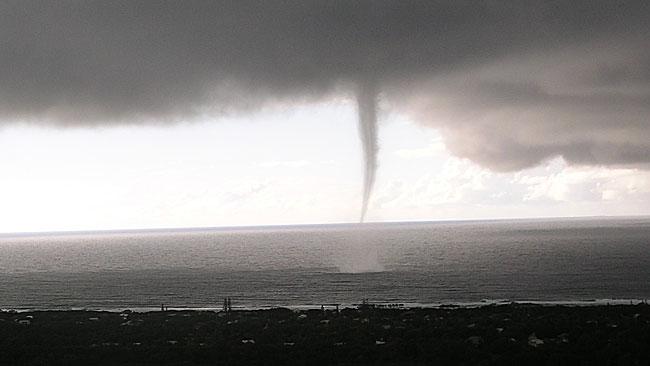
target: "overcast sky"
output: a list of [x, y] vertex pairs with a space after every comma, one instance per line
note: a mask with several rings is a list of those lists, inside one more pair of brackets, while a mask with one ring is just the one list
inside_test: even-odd
[[650, 214], [650, 5], [645, 1], [387, 1], [177, 1], [72, 1], [46, 2], [21, 0], [0, 2], [0, 232], [58, 230], [340, 222], [358, 221], [364, 167], [358, 135], [355, 93], [361, 85], [376, 84], [379, 122], [379, 167], [366, 218], [371, 221], [517, 217]]

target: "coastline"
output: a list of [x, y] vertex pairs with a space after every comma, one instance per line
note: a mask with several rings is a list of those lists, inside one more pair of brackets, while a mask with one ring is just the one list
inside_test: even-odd
[[[556, 306], [577, 307], [605, 306], [610, 305], [640, 305], [649, 303], [647, 299], [633, 298], [635, 299], [595, 299], [573, 300], [512, 300], [502, 299], [496, 300], [486, 299], [478, 301], [466, 301], [456, 302], [450, 301], [431, 303], [412, 303], [374, 302], [368, 305], [378, 308], [384, 308], [409, 310], [414, 309], [451, 309], [455, 308], [466, 309], [477, 308], [489, 306], [518, 305], [526, 305], [548, 307]], [[75, 311], [106, 312], [119, 313], [125, 311], [129, 311], [141, 313], [160, 311], [161, 305], [154, 306], [98, 307], [55, 307], [51, 308], [45, 307], [26, 307], [0, 308], [0, 312], [20, 312]], [[276, 305], [242, 306], [235, 303], [232, 308], [239, 311], [248, 311], [271, 310], [281, 308], [296, 311], [319, 310], [323, 304], [328, 310], [337, 305], [341, 309], [356, 309], [363, 303], [317, 304], [291, 305]], [[204, 311], [217, 312], [222, 310], [222, 306], [204, 307], [181, 306], [169, 304], [164, 304], [168, 311]]]
[[63, 311], [0, 312], [0, 358], [6, 365], [57, 365], [118, 364], [141, 365], [204, 365], [216, 363], [230, 365], [307, 364], [350, 365], [447, 364], [485, 365], [508, 364], [546, 365], [551, 364], [647, 364], [650, 360], [650, 305], [644, 304], [579, 306], [523, 303], [515, 304], [509, 303], [475, 307], [383, 308], [370, 305], [339, 309], [286, 309], [215, 311], [179, 310], [136, 312], [129, 310], [117, 312], [83, 310]]

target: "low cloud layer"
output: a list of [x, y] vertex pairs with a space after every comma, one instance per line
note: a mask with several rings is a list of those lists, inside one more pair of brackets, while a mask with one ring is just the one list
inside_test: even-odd
[[568, 163], [602, 165], [645, 165], [650, 159], [650, 13], [648, 2], [583, 0], [550, 2], [528, 1], [307, 1], [63, 1], [51, 2], [12, 0], [0, 2], [0, 125], [17, 120], [53, 126], [156, 122], [164, 123], [233, 111], [245, 111], [278, 101], [318, 100], [340, 92], [349, 93], [358, 85], [370, 81], [378, 85], [381, 97], [393, 108], [409, 113], [417, 120], [442, 130], [447, 147], [455, 154], [498, 171], [519, 170], [560, 154]]
[[446, 145], [455, 155], [468, 158], [495, 171], [513, 171], [533, 166], [552, 157], [561, 156], [570, 164], [587, 165], [631, 165], [645, 167], [650, 160], [650, 49], [639, 38], [631, 37], [626, 39], [601, 39], [582, 44], [547, 50], [540, 50], [521, 55], [509, 55], [498, 60], [437, 77], [397, 90], [395, 94], [408, 101], [402, 108], [416, 119], [440, 129], [445, 137]]

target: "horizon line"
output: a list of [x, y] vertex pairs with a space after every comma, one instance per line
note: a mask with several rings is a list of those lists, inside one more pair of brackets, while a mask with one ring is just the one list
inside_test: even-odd
[[510, 221], [545, 220], [615, 219], [632, 218], [650, 218], [650, 215], [643, 214], [639, 215], [596, 215], [574, 216], [550, 216], [528, 217], [508, 217], [486, 218], [458, 218], [427, 220], [406, 220], [358, 222], [305, 223], [285, 224], [238, 225], [214, 226], [163, 227], [133, 228], [97, 229], [63, 230], [39, 231], [7, 232], [0, 232], [0, 238], [15, 237], [44, 236], [55, 236], [93, 234], [104, 234], [162, 232], [170, 232], [229, 231], [262, 229], [295, 228], [320, 226], [324, 227], [331, 226], [372, 226], [380, 224], [413, 224], [467, 222]]

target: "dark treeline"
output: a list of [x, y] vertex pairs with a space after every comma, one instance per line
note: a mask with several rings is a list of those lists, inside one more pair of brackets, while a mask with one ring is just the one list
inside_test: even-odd
[[358, 309], [293, 311], [286, 309], [223, 312], [175, 311], [136, 313], [127, 311], [122, 313], [79, 311], [56, 311], [23, 313], [0, 312], [0, 364], [5, 365], [213, 365], [337, 364], [342, 365], [453, 364], [476, 365], [526, 364], [537, 365], [650, 365], [650, 305], [580, 307], [519, 305], [515, 304], [467, 309], [397, 309], [362, 306]]

